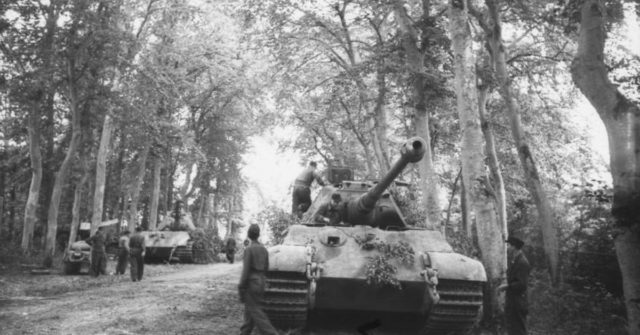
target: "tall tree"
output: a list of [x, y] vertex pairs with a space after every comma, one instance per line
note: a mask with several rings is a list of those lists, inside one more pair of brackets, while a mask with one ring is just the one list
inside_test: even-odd
[[495, 191], [497, 209], [498, 217], [504, 236], [507, 236], [507, 202], [504, 181], [500, 164], [497, 154], [496, 143], [492, 126], [487, 114], [487, 108], [486, 108], [489, 85], [485, 80], [479, 79], [478, 92], [478, 107], [481, 125], [486, 145], [485, 149], [487, 154], [487, 161], [491, 177], [492, 187]]
[[146, 171], [147, 158], [148, 158], [150, 151], [151, 143], [147, 140], [139, 152], [138, 159], [133, 166], [134, 173], [133, 176], [129, 191], [131, 196], [128, 219], [128, 227], [130, 231], [134, 231], [134, 230], [138, 224], [138, 205]]
[[497, 287], [505, 277], [506, 269], [506, 248], [504, 242], [503, 229], [500, 225], [496, 209], [496, 196], [486, 173], [485, 156], [478, 104], [475, 62], [471, 46], [471, 34], [468, 11], [468, 5], [466, 0], [450, 0], [450, 30], [452, 37], [452, 48], [454, 59], [455, 86], [457, 99], [457, 107], [460, 120], [462, 135], [462, 175], [476, 219], [477, 238], [482, 260], [486, 270], [488, 279], [486, 292], [491, 292], [485, 297], [484, 318], [490, 324], [495, 324], [495, 320], [501, 313]]
[[[427, 23], [434, 22], [429, 13], [431, 5], [429, 0], [422, 1], [422, 13], [418, 21], [421, 26], [430, 28], [422, 31], [412, 23], [412, 18], [408, 15], [404, 0], [395, 0], [394, 5], [394, 12], [401, 34], [402, 45], [405, 52], [406, 63], [410, 73], [408, 80], [412, 87], [409, 102], [414, 110], [416, 135], [421, 136], [428, 144], [432, 143], [430, 131], [427, 95], [430, 86], [435, 82], [434, 78], [428, 78], [430, 71], [425, 66], [425, 55], [435, 43], [429, 41], [432, 37], [429, 32], [436, 29]], [[439, 201], [440, 186], [438, 177], [434, 168], [432, 146], [427, 145], [424, 158], [418, 163], [421, 179], [420, 184], [423, 196], [423, 203], [427, 213], [424, 225], [432, 229], [439, 228], [441, 219], [441, 207]]]
[[576, 85], [596, 110], [604, 124], [608, 135], [610, 156], [610, 168], [613, 181], [613, 196], [612, 213], [618, 229], [615, 239], [616, 252], [623, 279], [623, 287], [626, 306], [628, 329], [630, 335], [640, 334], [640, 258], [640, 191], [640, 107], [622, 94], [609, 78], [609, 71], [605, 59], [605, 42], [607, 38], [607, 8], [604, 1], [594, 0], [586, 0], [582, 6], [577, 51], [571, 67], [571, 74]]
[[42, 177], [42, 160], [40, 146], [40, 139], [39, 124], [37, 111], [35, 108], [29, 112], [28, 119], [29, 149], [31, 161], [32, 176], [27, 201], [25, 207], [24, 222], [21, 246], [23, 252], [30, 252], [32, 245], [34, 229], [37, 218], [37, 207]]
[[48, 211], [46, 241], [44, 251], [45, 257], [53, 257], [55, 253], [56, 241], [58, 225], [58, 216], [59, 206], [63, 188], [67, 181], [70, 169], [78, 147], [81, 134], [80, 123], [80, 111], [78, 99], [77, 84], [77, 75], [75, 69], [75, 62], [72, 50], [70, 54], [68, 80], [69, 95], [68, 95], [71, 118], [72, 137], [64, 159], [55, 176], [55, 180]]
[[95, 187], [93, 201], [93, 206], [90, 232], [92, 236], [97, 230], [102, 221], [104, 200], [106, 173], [106, 164], [111, 138], [113, 127], [113, 123], [111, 115], [107, 111], [102, 125], [101, 136], [99, 144], [98, 152], [96, 156], [96, 166]]
[[148, 230], [155, 230], [157, 226], [158, 216], [158, 206], [160, 197], [161, 177], [162, 162], [160, 154], [154, 153], [153, 172], [153, 178], [151, 199], [150, 210], [150, 214], [149, 225]]
[[518, 153], [521, 165], [524, 171], [526, 184], [538, 210], [542, 232], [545, 252], [552, 282], [557, 285], [559, 281], [559, 255], [558, 232], [552, 209], [541, 180], [531, 147], [529, 145], [524, 133], [521, 120], [520, 110], [514, 97], [507, 69], [506, 54], [506, 48], [503, 43], [502, 34], [502, 23], [498, 9], [500, 1], [496, 0], [484, 0], [488, 8], [488, 18], [486, 22], [480, 19], [480, 23], [484, 30], [495, 74], [499, 87], [499, 91], [505, 103], [510, 120], [511, 131]]
[[53, 109], [53, 104], [55, 92], [55, 49], [57, 26], [57, 21], [60, 13], [60, 1], [52, 1], [48, 3], [9, 4], [1, 10], [3, 14], [8, 9], [14, 10], [18, 15], [13, 20], [19, 23], [16, 27], [10, 23], [6, 29], [1, 30], [3, 40], [0, 45], [3, 56], [15, 70], [15, 77], [11, 76], [13, 88], [11, 94], [16, 97], [15, 102], [21, 104], [26, 112], [26, 119], [32, 175], [25, 210], [22, 240], [21, 247], [24, 252], [29, 252], [32, 245], [35, 226], [38, 220], [38, 206], [43, 175], [43, 162], [41, 149], [42, 137], [42, 116]]

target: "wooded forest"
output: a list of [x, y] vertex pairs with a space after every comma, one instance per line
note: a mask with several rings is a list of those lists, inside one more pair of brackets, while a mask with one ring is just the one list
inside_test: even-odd
[[[640, 2], [628, 0], [446, 0], [0, 0], [0, 241], [6, 246], [38, 259], [59, 259], [82, 222], [91, 222], [91, 233], [105, 220], [118, 219], [132, 230], [139, 225], [153, 231], [178, 199], [184, 202], [198, 227], [209, 229], [218, 237], [221, 225], [227, 235], [237, 230], [246, 207], [242, 197], [252, 186], [241, 173], [252, 137], [291, 127], [300, 131], [278, 145], [301, 153], [299, 164], [318, 159], [322, 166], [353, 166], [358, 177], [378, 178], [388, 171], [406, 137], [421, 136], [428, 144], [425, 157], [402, 177], [414, 186], [400, 201], [414, 225], [442, 231], [452, 245], [484, 263], [490, 309], [485, 307], [483, 326], [491, 330], [503, 309], [497, 289], [508, 269], [504, 239], [513, 234], [526, 241], [525, 252], [533, 265], [530, 319], [541, 333], [560, 328], [567, 334], [640, 334], [640, 65]], [[602, 156], [594, 136], [608, 139], [608, 156]]]

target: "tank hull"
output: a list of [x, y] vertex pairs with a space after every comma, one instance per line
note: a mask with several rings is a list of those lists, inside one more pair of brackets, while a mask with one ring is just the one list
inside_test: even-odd
[[[375, 314], [391, 314], [410, 315], [422, 320], [421, 325], [430, 334], [463, 334], [473, 326], [481, 314], [482, 300], [482, 285], [486, 280], [484, 269], [480, 262], [454, 252], [439, 232], [424, 230], [387, 231], [367, 226], [329, 226], [321, 227], [296, 225], [291, 226], [283, 244], [269, 248], [270, 259], [265, 300], [265, 310], [273, 322], [281, 328], [297, 328], [305, 325], [309, 312], [338, 311], [346, 313], [353, 311]], [[399, 242], [407, 243], [415, 253], [413, 264], [402, 264], [392, 261], [397, 270], [396, 277], [400, 283], [400, 288], [367, 282], [367, 267], [371, 258], [380, 255], [379, 250], [363, 248], [363, 241], [376, 241], [390, 245]], [[424, 271], [428, 268], [437, 272], [437, 285], [425, 280]], [[427, 267], [423, 260], [426, 256], [429, 262]]]
[[188, 231], [143, 231], [142, 234], [145, 238], [145, 242], [146, 246], [145, 251], [145, 262], [163, 262], [178, 261], [182, 263], [192, 263], [194, 259], [191, 238]]
[[378, 287], [367, 284], [365, 280], [360, 279], [338, 278], [322, 278], [318, 280], [316, 294], [316, 309], [329, 310], [347, 310], [375, 312], [396, 312], [418, 314], [423, 314], [425, 311], [426, 304], [433, 303], [427, 297], [426, 285], [422, 282], [401, 282], [402, 289], [400, 290], [389, 286], [383, 287]]

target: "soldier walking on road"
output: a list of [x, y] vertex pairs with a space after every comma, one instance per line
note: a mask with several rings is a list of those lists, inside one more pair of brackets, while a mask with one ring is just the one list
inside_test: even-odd
[[226, 242], [225, 250], [226, 254], [226, 257], [229, 263], [233, 264], [234, 262], [235, 255], [236, 251], [236, 242], [234, 238], [230, 237], [229, 237]]
[[242, 274], [238, 288], [241, 302], [245, 303], [244, 322], [241, 328], [241, 335], [250, 335], [255, 326], [262, 335], [279, 335], [278, 331], [275, 329], [262, 309], [263, 298], [265, 287], [265, 274], [269, 266], [268, 253], [265, 247], [257, 241], [260, 234], [260, 229], [258, 225], [253, 224], [249, 227], [248, 236], [251, 241], [244, 253]]
[[106, 274], [106, 270], [107, 262], [105, 246], [106, 242], [106, 238], [102, 227], [99, 227], [94, 235], [85, 240], [91, 247], [91, 257], [90, 272], [91, 276], [96, 277], [102, 274]]
[[303, 213], [307, 210], [311, 203], [311, 194], [310, 187], [314, 180], [323, 187], [325, 184], [321, 176], [316, 171], [317, 165], [315, 161], [311, 161], [308, 166], [295, 178], [292, 196], [292, 214], [297, 215], [300, 219]]
[[128, 230], [124, 230], [118, 242], [118, 262], [116, 268], [116, 274], [125, 274], [129, 256], [129, 236], [130, 232]]
[[507, 283], [498, 287], [499, 291], [506, 290], [505, 309], [505, 317], [507, 332], [510, 335], [523, 335], [527, 334], [526, 327], [526, 319], [528, 312], [527, 289], [529, 273], [530, 273], [530, 265], [522, 250], [524, 242], [516, 237], [509, 237], [506, 241], [508, 245], [508, 256]]
[[134, 235], [129, 239], [130, 256], [129, 260], [131, 265], [130, 272], [132, 281], [139, 281], [142, 279], [144, 270], [145, 242], [145, 237], [141, 233], [142, 227], [138, 226]]

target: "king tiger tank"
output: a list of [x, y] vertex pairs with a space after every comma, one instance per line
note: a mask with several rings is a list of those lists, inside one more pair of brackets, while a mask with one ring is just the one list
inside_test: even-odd
[[[440, 232], [408, 226], [400, 210], [387, 189], [407, 165], [422, 160], [426, 144], [423, 139], [416, 137], [407, 141], [401, 149], [401, 157], [379, 182], [340, 180], [322, 188], [303, 217], [303, 224], [290, 226], [282, 244], [269, 248], [269, 268], [265, 293], [264, 310], [274, 325], [283, 329], [305, 327], [310, 313], [336, 312], [340, 315], [351, 313], [378, 315], [396, 315], [409, 316], [417, 320], [417, 331], [422, 334], [466, 334], [477, 322], [481, 316], [483, 296], [483, 283], [487, 281], [484, 267], [479, 261], [454, 252]], [[323, 203], [328, 203], [334, 193], [340, 194], [342, 202], [339, 208], [342, 219], [340, 223], [332, 225], [317, 223], [314, 219]], [[394, 285], [372, 281], [373, 262], [383, 259], [394, 268]], [[386, 247], [400, 246], [409, 257], [398, 259], [383, 255]]]
[[193, 223], [190, 213], [185, 213], [182, 209], [182, 201], [177, 201], [171, 217], [167, 215], [161, 224], [158, 230], [148, 231], [142, 231], [141, 233], [145, 238], [145, 262], [169, 262], [176, 261], [182, 263], [194, 263], [195, 256], [191, 234], [196, 228]]

